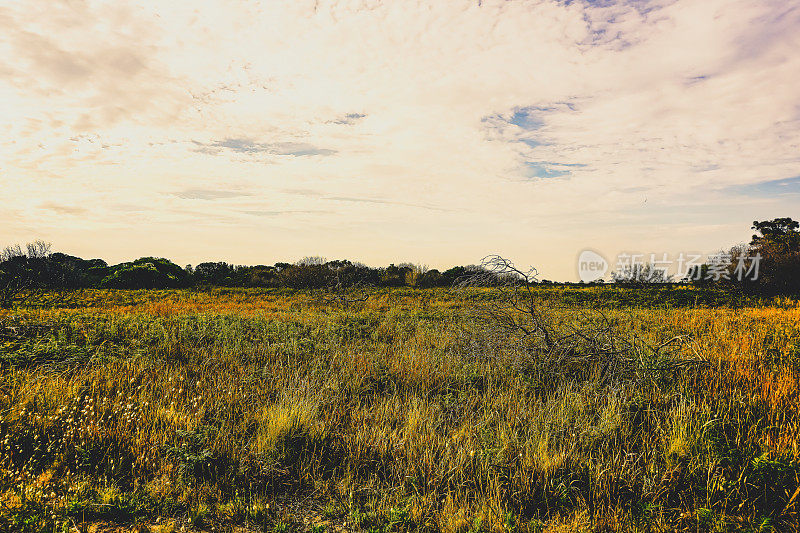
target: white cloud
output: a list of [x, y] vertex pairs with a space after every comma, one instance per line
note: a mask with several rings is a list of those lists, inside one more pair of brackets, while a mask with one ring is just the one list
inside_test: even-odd
[[800, 175], [800, 98], [795, 87], [800, 78], [800, 9], [775, 0], [697, 0], [622, 2], [602, 7], [586, 2], [527, 1], [413, 2], [341, 1], [127, 3], [90, 1], [55, 4], [41, 0], [0, 6], [0, 170], [10, 202], [0, 208], [0, 238], [7, 241], [44, 237], [73, 252], [119, 259], [152, 252], [195, 263], [209, 255], [254, 263], [317, 254], [383, 263], [408, 258], [436, 265], [472, 262], [494, 251], [537, 264], [548, 277], [572, 277], [574, 258], [583, 246], [675, 250], [691, 247], [712, 249], [747, 237], [749, 220], [797, 214], [781, 194], [748, 207], [740, 186]]

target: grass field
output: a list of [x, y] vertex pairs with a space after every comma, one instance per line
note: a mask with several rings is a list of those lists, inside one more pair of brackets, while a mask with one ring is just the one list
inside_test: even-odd
[[[794, 300], [750, 301], [685, 288], [641, 290], [554, 287], [533, 292], [542, 320], [556, 332], [573, 335], [554, 348], [504, 321], [515, 313], [494, 290], [375, 290], [365, 302], [347, 302], [312, 293], [234, 289], [208, 291], [87, 291], [73, 307], [0, 310], [0, 528], [12, 531], [60, 531], [102, 521], [166, 531], [193, 528], [221, 531], [239, 526], [278, 532], [339, 530], [475, 532], [550, 531], [797, 531], [800, 506], [800, 305]], [[511, 324], [523, 327], [533, 319], [522, 311]]]

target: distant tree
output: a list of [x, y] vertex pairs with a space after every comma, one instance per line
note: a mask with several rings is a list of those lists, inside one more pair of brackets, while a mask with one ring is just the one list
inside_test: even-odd
[[343, 289], [355, 287], [364, 287], [378, 285], [380, 278], [380, 274], [377, 269], [373, 269], [361, 263], [354, 263], [348, 260], [334, 260], [327, 263], [328, 268], [333, 272], [335, 279], [333, 283], [337, 289]]
[[627, 265], [615, 272], [612, 272], [612, 279], [614, 283], [626, 285], [638, 285], [662, 283], [667, 283], [672, 281], [672, 276], [668, 274], [665, 269], [658, 268], [649, 263], [638, 263]]
[[420, 287], [420, 282], [427, 271], [429, 270], [426, 264], [416, 264], [408, 262], [399, 263], [398, 267], [404, 271], [404, 285], [411, 287]]
[[406, 285], [406, 279], [413, 271], [412, 267], [407, 265], [398, 266], [398, 265], [391, 264], [385, 268], [380, 277], [380, 283], [382, 286], [393, 287], [400, 287]]
[[230, 286], [234, 285], [235, 279], [235, 270], [233, 266], [225, 262], [203, 262], [196, 266], [192, 275], [193, 282], [197, 285]]
[[781, 252], [788, 253], [800, 251], [800, 223], [790, 218], [777, 218], [770, 221], [754, 221], [751, 227], [759, 233], [753, 235], [750, 245], [754, 247], [770, 246]]
[[296, 266], [319, 266], [327, 264], [327, 259], [325, 257], [317, 256], [307, 256], [296, 262]]
[[119, 264], [109, 269], [111, 273], [100, 282], [100, 287], [120, 289], [160, 289], [186, 287], [189, 283], [188, 274], [179, 266], [164, 258], [144, 257], [131, 262]]
[[441, 276], [442, 285], [451, 286], [462, 280], [472, 276], [472, 269], [464, 266], [456, 266], [444, 271]]
[[769, 221], [754, 221], [752, 227], [757, 233], [753, 235], [749, 246], [747, 250], [749, 257], [759, 259], [751, 259], [748, 267], [752, 266], [752, 261], [758, 260], [758, 274], [756, 278], [752, 275], [746, 277], [740, 282], [743, 288], [757, 291], [767, 294], [800, 294], [800, 223], [790, 218], [777, 218]]
[[417, 286], [421, 288], [428, 288], [440, 286], [444, 283], [442, 281], [443, 277], [440, 271], [436, 269], [432, 269], [424, 272], [420, 274], [417, 280]]
[[712, 278], [709, 274], [709, 264], [701, 264], [689, 267], [686, 277], [686, 281], [688, 281], [699, 287], [706, 287], [712, 285]]
[[90, 287], [99, 283], [108, 273], [108, 266], [106, 262], [100, 259], [92, 259], [88, 260], [58, 252], [49, 255], [50, 271], [50, 285], [67, 289], [74, 289]]
[[278, 272], [277, 277], [281, 286], [297, 289], [319, 289], [331, 286], [334, 282], [335, 278], [335, 273], [325, 264], [319, 264], [314, 262], [306, 263], [301, 261], [297, 264], [286, 267]]
[[277, 286], [277, 271], [274, 267], [262, 265], [258, 265], [251, 267], [245, 267], [246, 275], [245, 285], [252, 287], [272, 287]]
[[25, 249], [18, 245], [8, 246], [0, 252], [0, 307], [9, 308], [17, 304], [34, 302], [52, 286], [52, 278], [48, 259], [50, 255], [50, 244], [43, 241], [39, 240], [28, 244]]

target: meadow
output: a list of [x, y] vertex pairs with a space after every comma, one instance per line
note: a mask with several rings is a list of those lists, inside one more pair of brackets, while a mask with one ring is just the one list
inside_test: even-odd
[[751, 300], [691, 288], [637, 289], [542, 287], [522, 295], [524, 305], [495, 289], [374, 289], [366, 299], [310, 291], [235, 289], [148, 291], [84, 290], [79, 299], [57, 307], [18, 307], [0, 312], [0, 528], [9, 531], [76, 531], [97, 523], [118, 524], [137, 531], [217, 530], [324, 531], [538, 532], [549, 531], [797, 531], [800, 511], [800, 302], [791, 299]]

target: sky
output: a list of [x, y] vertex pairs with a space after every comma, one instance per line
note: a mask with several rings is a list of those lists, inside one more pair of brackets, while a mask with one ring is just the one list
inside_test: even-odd
[[577, 256], [588, 248], [613, 261], [619, 253], [710, 253], [750, 239], [752, 221], [800, 214], [800, 4], [783, 0], [612, 0], [406, 1], [333, 0], [165, 2], [14, 0], [0, 3], [0, 244], [45, 239], [61, 252], [118, 262], [151, 255], [169, 258], [182, 265], [210, 260], [246, 264], [270, 264], [312, 256], [356, 260], [375, 266], [408, 261], [438, 268], [474, 263], [494, 252], [539, 270], [541, 278], [577, 280]]

